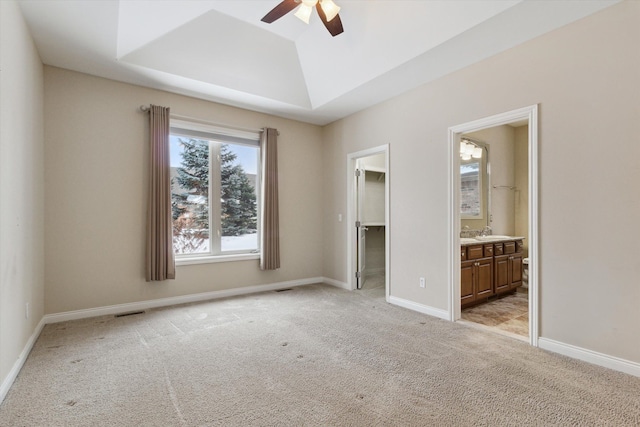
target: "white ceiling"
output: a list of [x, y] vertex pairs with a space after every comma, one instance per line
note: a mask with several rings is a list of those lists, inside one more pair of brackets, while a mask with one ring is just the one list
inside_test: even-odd
[[289, 13], [270, 25], [259, 20], [281, 0], [47, 0], [19, 0], [20, 5], [43, 62], [47, 64], [116, 80], [160, 89], [317, 124], [326, 124], [476, 62], [616, 3], [619, 0], [365, 0], [337, 0], [345, 32], [332, 38], [314, 12], [308, 26]]

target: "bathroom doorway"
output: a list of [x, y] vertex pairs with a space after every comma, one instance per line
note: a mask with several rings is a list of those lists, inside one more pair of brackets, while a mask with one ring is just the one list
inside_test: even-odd
[[389, 184], [388, 145], [355, 153], [349, 154], [347, 159], [348, 183], [348, 204], [347, 227], [348, 267], [349, 289], [360, 290], [389, 298], [389, 230], [388, 226], [389, 200]]
[[517, 110], [449, 128], [451, 236], [451, 265], [449, 303], [451, 320], [465, 322], [525, 340], [537, 347], [538, 330], [537, 235], [538, 226], [537, 211], [537, 105]]

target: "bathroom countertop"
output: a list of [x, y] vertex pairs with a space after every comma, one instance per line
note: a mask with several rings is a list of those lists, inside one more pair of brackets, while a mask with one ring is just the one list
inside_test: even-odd
[[498, 243], [510, 241], [523, 240], [525, 239], [525, 237], [517, 236], [484, 236], [486, 237], [472, 238], [460, 238], [460, 246], [467, 246], [481, 244], [494, 243]]

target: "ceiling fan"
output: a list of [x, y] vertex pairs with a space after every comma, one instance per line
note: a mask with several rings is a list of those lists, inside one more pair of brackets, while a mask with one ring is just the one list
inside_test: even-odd
[[331, 0], [284, 0], [263, 17], [260, 21], [271, 23], [298, 7], [298, 11], [294, 15], [308, 24], [314, 5], [323, 23], [332, 36], [336, 36], [344, 31], [341, 20], [338, 14], [340, 8]]

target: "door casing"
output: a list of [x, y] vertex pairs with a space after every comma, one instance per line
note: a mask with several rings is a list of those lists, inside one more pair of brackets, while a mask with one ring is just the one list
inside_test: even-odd
[[355, 228], [355, 216], [357, 199], [356, 198], [356, 186], [355, 173], [358, 159], [378, 154], [385, 154], [385, 263], [385, 299], [389, 303], [390, 293], [390, 244], [389, 240], [390, 234], [389, 222], [390, 214], [390, 197], [389, 192], [390, 178], [389, 155], [389, 144], [379, 146], [348, 154], [347, 157], [347, 224], [347, 270], [346, 274], [347, 280], [347, 288], [352, 290], [356, 289], [355, 273], [357, 268], [356, 263], [357, 258], [355, 253], [356, 249], [355, 240], [357, 236]]
[[460, 174], [459, 145], [462, 134], [512, 123], [523, 120], [528, 121], [529, 214], [529, 266], [528, 270], [529, 298], [529, 341], [532, 346], [538, 346], [539, 330], [539, 284], [538, 280], [539, 264], [539, 222], [538, 163], [538, 106], [537, 104], [455, 126], [449, 128], [448, 137], [449, 175], [449, 219], [448, 230], [449, 242], [448, 309], [451, 322], [461, 318], [460, 297], [460, 243], [459, 239], [460, 231]]

